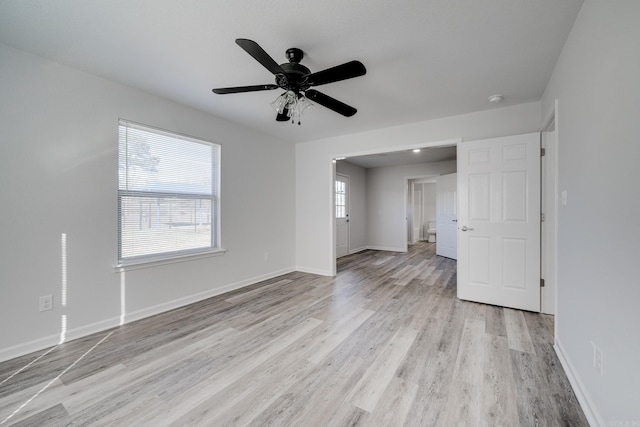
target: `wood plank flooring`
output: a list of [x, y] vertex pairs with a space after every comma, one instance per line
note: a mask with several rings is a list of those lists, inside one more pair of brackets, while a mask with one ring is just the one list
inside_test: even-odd
[[231, 426], [240, 425], [265, 426], [588, 426], [553, 349], [553, 317], [457, 300], [455, 261], [435, 256], [433, 243], [422, 242], [411, 246], [408, 253], [366, 251], [339, 259], [337, 277], [331, 278], [296, 272], [124, 326], [0, 364], [0, 424], [26, 426], [108, 425], [139, 426]]

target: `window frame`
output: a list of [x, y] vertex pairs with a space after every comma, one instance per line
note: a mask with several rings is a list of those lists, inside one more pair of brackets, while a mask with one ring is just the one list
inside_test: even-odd
[[[344, 219], [348, 218], [347, 212], [346, 189], [346, 182], [341, 180], [336, 177], [334, 181], [335, 188], [334, 191], [335, 219]], [[341, 183], [342, 189], [337, 189]], [[340, 211], [343, 214], [339, 214]]]
[[[141, 268], [147, 266], [178, 262], [193, 259], [224, 254], [226, 250], [221, 246], [221, 219], [220, 186], [221, 164], [221, 145], [213, 142], [131, 121], [124, 119], [118, 119], [118, 151], [117, 222], [118, 233], [117, 238], [117, 263], [114, 268], [119, 272], [125, 268]], [[120, 131], [123, 126], [152, 134], [174, 138], [182, 141], [206, 145], [211, 147], [211, 194], [180, 192], [121, 189], [121, 142]], [[122, 257], [123, 231], [122, 210], [123, 198], [134, 197], [162, 200], [177, 200], [181, 201], [196, 200], [210, 200], [211, 207], [210, 246], [172, 251], [158, 252], [150, 254]], [[125, 165], [125, 174], [129, 174], [129, 165]]]

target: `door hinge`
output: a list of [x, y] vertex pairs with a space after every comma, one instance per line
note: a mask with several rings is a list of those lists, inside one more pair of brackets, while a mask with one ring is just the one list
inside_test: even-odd
[[543, 222], [547, 219], [546, 218], [544, 213], [541, 213], [541, 222]]
[[545, 279], [541, 278], [540, 281], [540, 287], [544, 287], [545, 285]]
[[541, 148], [541, 156], [545, 156], [546, 154], [546, 148]]

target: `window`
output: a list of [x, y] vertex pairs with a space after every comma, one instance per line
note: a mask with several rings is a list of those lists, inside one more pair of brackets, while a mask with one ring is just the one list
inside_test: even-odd
[[337, 179], [335, 182], [335, 198], [336, 218], [338, 219], [342, 218], [346, 218], [346, 181]]
[[164, 259], [219, 250], [219, 168], [220, 146], [215, 144], [125, 121], [119, 120], [119, 180], [118, 195], [119, 265]]

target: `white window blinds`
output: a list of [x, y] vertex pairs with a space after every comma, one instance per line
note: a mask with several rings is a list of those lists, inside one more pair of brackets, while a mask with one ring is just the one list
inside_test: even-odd
[[119, 180], [118, 199], [119, 221], [119, 258], [121, 265], [128, 261], [169, 258], [193, 253], [206, 252], [219, 248], [219, 209], [218, 190], [220, 146], [215, 144], [121, 120], [119, 124]]

